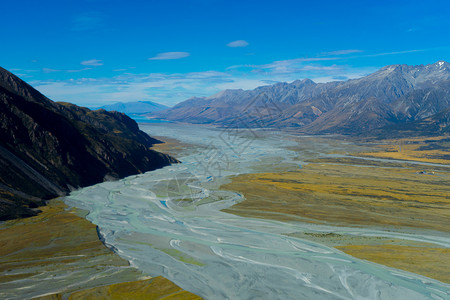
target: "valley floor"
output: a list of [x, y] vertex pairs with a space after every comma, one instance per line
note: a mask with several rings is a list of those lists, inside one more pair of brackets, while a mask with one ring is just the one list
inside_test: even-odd
[[[287, 239], [300, 238], [293, 244], [307, 246], [308, 252], [293, 251], [297, 256], [288, 264], [313, 261], [320, 263], [333, 255], [311, 242], [335, 248], [352, 256], [380, 264], [384, 266], [363, 262], [365, 268], [382, 272], [387, 266], [412, 272], [450, 284], [450, 247], [448, 249], [450, 209], [450, 161], [426, 161], [412, 157], [430, 158], [421, 150], [445, 151], [445, 141], [434, 142], [421, 141], [406, 149], [409, 160], [400, 160], [393, 154], [395, 144], [391, 147], [317, 137], [303, 137], [291, 149], [298, 152], [298, 160], [286, 162], [262, 154], [251, 166], [250, 173], [231, 177], [223, 176], [217, 199], [204, 199], [195, 205], [196, 191], [186, 191], [190, 196], [174, 201], [161, 201], [174, 185], [173, 174], [178, 169], [195, 166], [195, 159], [185, 155], [184, 163], [146, 175], [137, 176], [113, 183], [100, 184], [70, 196], [71, 201], [88, 201], [98, 196], [90, 214], [103, 230], [102, 236], [110, 239], [109, 246], [136, 262], [153, 270], [171, 270], [159, 276], [151, 278], [128, 263], [110, 250], [99, 240], [96, 226], [85, 219], [81, 210], [69, 209], [61, 202], [53, 201], [36, 217], [5, 222], [0, 225], [0, 299], [40, 297], [44, 299], [96, 299], [100, 297], [115, 299], [201, 299], [178, 286], [199, 294], [210, 288], [209, 295], [217, 295], [220, 288], [231, 294], [249, 292], [248, 282], [261, 283], [268, 271], [282, 270], [274, 263], [259, 273], [262, 264], [253, 261], [267, 262], [272, 256], [281, 267], [279, 260], [289, 258], [278, 253], [290, 248], [280, 248]], [[207, 150], [207, 146], [165, 138], [169, 143], [156, 145], [155, 149], [178, 155], [184, 151], [194, 156]], [[212, 209], [215, 201], [231, 194], [245, 200], [223, 210], [236, 215], [284, 222], [241, 219]], [[227, 264], [245, 282], [235, 281], [229, 285]], [[316, 263], [308, 272], [320, 283], [321, 270]], [[172, 191], [178, 199], [182, 193], [179, 177], [175, 177], [179, 191]], [[262, 255], [260, 250], [269, 251], [273, 240], [275, 245], [273, 255]], [[117, 236], [112, 235], [109, 226], [116, 224], [119, 228]], [[268, 234], [257, 231], [258, 226], [274, 231]], [[334, 249], [340, 261], [348, 256]], [[319, 225], [299, 226], [284, 226], [290, 223]], [[242, 262], [247, 250], [252, 260]], [[238, 261], [242, 268], [237, 268], [233, 259], [241, 255]], [[309, 251], [313, 247], [326, 253]], [[442, 159], [446, 154], [433, 152]], [[394, 277], [381, 277], [388, 282]], [[249, 274], [265, 274], [253, 278]], [[299, 270], [309, 267], [305, 262]], [[239, 192], [226, 194], [223, 190]], [[194, 243], [202, 238], [207, 242]], [[141, 207], [145, 198], [145, 212]], [[218, 274], [216, 282], [211, 274]], [[212, 196], [216, 188], [211, 185]], [[223, 267], [220, 272], [214, 266]], [[269, 276], [271, 281], [278, 276]]]
[[[445, 146], [440, 149], [436, 143], [436, 139], [419, 141], [399, 141], [405, 145], [401, 153], [394, 150], [395, 146], [377, 147], [373, 150], [362, 153], [354, 153], [350, 156], [330, 153], [330, 156], [310, 159], [302, 169], [281, 172], [245, 174], [234, 177], [231, 183], [225, 185], [220, 188], [242, 193], [246, 200], [223, 211], [243, 216], [286, 221], [296, 221], [330, 225], [381, 228], [387, 230], [410, 232], [417, 230], [449, 237], [450, 203], [450, 161]], [[450, 283], [450, 273], [448, 267], [450, 260], [450, 249], [436, 244], [375, 236], [359, 237], [331, 232], [317, 233], [300, 232], [289, 235], [331, 246], [353, 256], [392, 267], [405, 270]], [[405, 161], [395, 160], [400, 158]]]

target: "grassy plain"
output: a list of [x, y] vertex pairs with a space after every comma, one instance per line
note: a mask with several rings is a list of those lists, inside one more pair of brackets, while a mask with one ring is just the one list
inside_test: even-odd
[[380, 158], [397, 159], [409, 161], [416, 161], [441, 164], [449, 164], [450, 160], [450, 138], [445, 136], [441, 136], [437, 137], [411, 138], [407, 139], [387, 140], [383, 141], [383, 144], [376, 146], [375, 151], [371, 152], [362, 152], [353, 155], [360, 156]]
[[[430, 230], [448, 235], [450, 231], [450, 163], [445, 146], [447, 142], [444, 138], [430, 140], [400, 141], [404, 145], [412, 145], [401, 148], [405, 153], [395, 154], [394, 150], [386, 147], [376, 147], [374, 151], [353, 154], [357, 156], [364, 156], [365, 159], [352, 156], [337, 157], [332, 155], [312, 159], [301, 169], [285, 172], [262, 173], [241, 175], [236, 177], [222, 188], [242, 193], [246, 200], [224, 211], [247, 217], [266, 218], [284, 221], [295, 221], [344, 226], [367, 226], [392, 230]], [[297, 233], [301, 238], [313, 240], [333, 246], [356, 257], [417, 273], [450, 283], [450, 275], [447, 267], [450, 263], [450, 250], [444, 247], [404, 240], [395, 242], [381, 238], [358, 239], [350, 241], [348, 236], [337, 236], [331, 233], [320, 237], [305, 233]], [[404, 159], [404, 162], [371, 160], [366, 157]], [[410, 161], [440, 163], [439, 166], [414, 164]]]
[[432, 175], [419, 174], [421, 169], [406, 169], [396, 168], [356, 166], [337, 164], [308, 163], [302, 170], [280, 173], [271, 173], [249, 174], [236, 177], [233, 182], [222, 187], [244, 193], [246, 200], [225, 211], [252, 216], [270, 217], [279, 220], [309, 220], [314, 223], [348, 225], [365, 225], [427, 228], [442, 231], [449, 231], [448, 221], [450, 217], [450, 176], [450, 172], [436, 172]]

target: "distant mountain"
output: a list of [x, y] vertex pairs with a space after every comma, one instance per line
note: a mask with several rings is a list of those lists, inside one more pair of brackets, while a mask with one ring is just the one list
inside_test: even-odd
[[[152, 114], [150, 116], [174, 121], [178, 121], [194, 123], [208, 123], [224, 125], [234, 123], [237, 116], [245, 119], [249, 122], [254, 119], [254, 116], [248, 116], [252, 113], [257, 115], [261, 114], [264, 116], [274, 113], [279, 113], [283, 110], [297, 103], [318, 95], [324, 90], [329, 87], [334, 86], [339, 83], [317, 84], [308, 79], [301, 80], [290, 83], [278, 83], [274, 85], [259, 87], [253, 90], [226, 90], [209, 97], [194, 97], [187, 100], [176, 105], [170, 109]], [[254, 123], [253, 127], [258, 127]]]
[[297, 127], [300, 132], [315, 133], [367, 134], [375, 129], [427, 118], [449, 107], [450, 103], [450, 64], [442, 61], [433, 64], [413, 66], [403, 65], [390, 65], [362, 78], [342, 82], [316, 83], [308, 79], [259, 87], [253, 90], [226, 90], [209, 97], [191, 98], [167, 110], [150, 114], [150, 116], [174, 121], [240, 127]]
[[139, 130], [138, 124], [123, 113], [100, 110], [94, 111], [68, 103], [55, 103], [44, 96], [20, 79], [4, 69], [0, 67], [0, 220], [35, 215], [33, 208], [45, 204], [44, 200], [64, 195], [73, 189], [152, 170], [168, 165], [177, 161], [170, 156], [148, 149], [154, 144], [160, 142]]
[[100, 108], [110, 111], [116, 111], [121, 112], [127, 114], [143, 114], [155, 112], [167, 109], [170, 107], [164, 105], [149, 101], [138, 101], [136, 102], [128, 102], [124, 103], [120, 102], [110, 105], [103, 106]]

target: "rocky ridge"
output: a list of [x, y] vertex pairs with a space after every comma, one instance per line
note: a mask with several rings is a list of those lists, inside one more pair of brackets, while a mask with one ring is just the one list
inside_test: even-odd
[[182, 122], [237, 127], [254, 127], [297, 128], [299, 132], [322, 134], [335, 134], [368, 135], [373, 130], [388, 127], [392, 130], [393, 126], [407, 124], [431, 117], [450, 106], [450, 63], [439, 61], [433, 64], [413, 66], [405, 65], [390, 65], [364, 77], [357, 79], [324, 83], [316, 83], [308, 79], [259, 87], [253, 90], [226, 90], [209, 97], [191, 98], [167, 110], [150, 114], [150, 117]]

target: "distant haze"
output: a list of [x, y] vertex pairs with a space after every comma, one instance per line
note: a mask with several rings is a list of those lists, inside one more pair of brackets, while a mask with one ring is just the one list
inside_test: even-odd
[[109, 111], [117, 111], [122, 112], [126, 114], [139, 114], [150, 113], [160, 111], [169, 108], [169, 107], [161, 104], [149, 101], [137, 101], [135, 102], [128, 102], [126, 103], [120, 102], [110, 105], [99, 107]]

